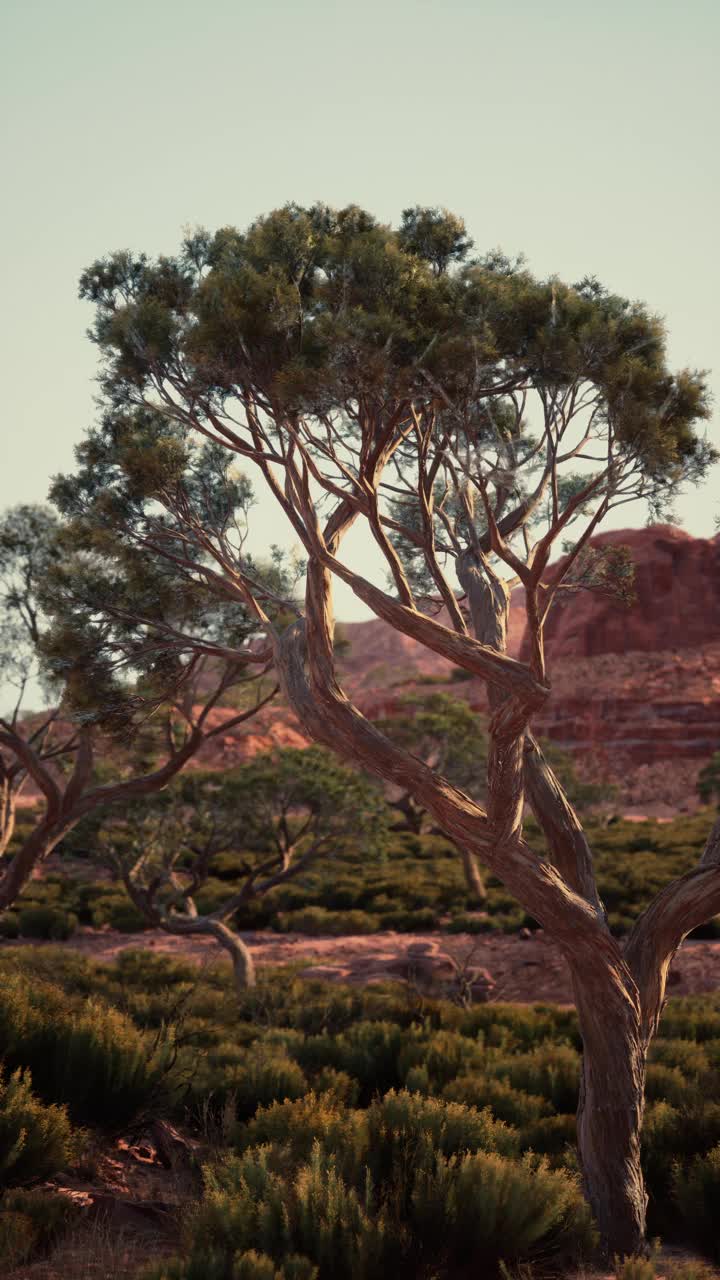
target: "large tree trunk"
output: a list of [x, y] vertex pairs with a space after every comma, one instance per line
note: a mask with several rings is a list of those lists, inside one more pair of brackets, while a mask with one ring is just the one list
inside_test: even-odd
[[67, 825], [59, 829], [41, 822], [31, 833], [16, 853], [0, 878], [0, 911], [5, 910], [13, 905], [33, 877], [36, 867], [46, 860], [69, 829]]
[[632, 998], [624, 999], [615, 974], [611, 975], [614, 989], [604, 995], [601, 984], [594, 982], [580, 992], [576, 981], [576, 997], [583, 1040], [583, 1055], [577, 1125], [578, 1152], [586, 1193], [600, 1231], [602, 1248], [608, 1256], [641, 1253], [646, 1245], [646, 1214], [647, 1200], [640, 1160], [640, 1140], [643, 1115], [646, 1052], [640, 1024]]

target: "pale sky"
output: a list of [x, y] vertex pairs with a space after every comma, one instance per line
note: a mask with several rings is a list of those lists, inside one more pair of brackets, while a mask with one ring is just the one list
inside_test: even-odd
[[[124, 0], [3, 0], [0, 26], [4, 272], [0, 342], [4, 417], [0, 505], [44, 500], [52, 474], [73, 467], [72, 448], [92, 420], [96, 353], [84, 334], [93, 313], [76, 299], [78, 274], [96, 257], [119, 248], [174, 254], [186, 226], [247, 225], [254, 217], [286, 202], [360, 203], [384, 221], [396, 222], [406, 205], [443, 205], [464, 216], [479, 252], [498, 246], [526, 254], [531, 270], [572, 281], [593, 273], [612, 290], [643, 300], [667, 319], [671, 363], [712, 369], [715, 389], [720, 382], [717, 238], [720, 223], [717, 132], [720, 119], [720, 8], [715, 0], [607, 0], [602, 4], [573, 0], [364, 0], [204, 0]], [[710, 536], [720, 513], [720, 467], [703, 490], [688, 494], [677, 508], [691, 534]], [[346, 619], [366, 616], [347, 591], [338, 593], [338, 614]], [[259, 529], [277, 541], [277, 514], [263, 506]], [[643, 524], [645, 511], [625, 508], [617, 524]], [[709, 433], [720, 446], [717, 414]]]

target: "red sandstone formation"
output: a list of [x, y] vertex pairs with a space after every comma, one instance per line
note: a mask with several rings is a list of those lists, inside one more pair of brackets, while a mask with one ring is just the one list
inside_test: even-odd
[[608, 532], [593, 539], [592, 546], [627, 545], [634, 561], [636, 602], [630, 609], [605, 595], [586, 590], [558, 596], [545, 627], [545, 652], [550, 663], [561, 657], [593, 657], [600, 654], [696, 648], [720, 640], [720, 537], [700, 540], [671, 525], [657, 525], [642, 529]]

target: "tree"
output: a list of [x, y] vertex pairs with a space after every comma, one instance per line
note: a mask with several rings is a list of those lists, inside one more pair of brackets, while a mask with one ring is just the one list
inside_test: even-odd
[[[0, 720], [0, 912], [13, 905], [38, 867], [78, 823], [103, 806], [129, 801], [162, 789], [209, 740], [252, 717], [278, 690], [264, 687], [269, 655], [247, 647], [256, 629], [246, 612], [194, 593], [191, 600], [178, 576], [130, 557], [119, 566], [97, 552], [91, 558], [74, 555], [64, 543], [62, 527], [52, 513], [40, 507], [21, 506], [8, 511], [0, 522], [0, 675], [15, 692], [13, 710]], [[12, 848], [19, 795], [31, 784], [39, 795], [39, 806], [29, 833]], [[242, 686], [246, 691], [246, 707], [218, 722], [211, 716], [220, 699]], [[22, 714], [24, 694], [40, 681], [51, 704], [43, 714]], [[231, 650], [214, 643], [218, 630], [234, 644]], [[182, 626], [195, 627], [191, 645], [183, 635]]]
[[[471, 709], [465, 702], [438, 691], [432, 693], [407, 695], [403, 700], [401, 713], [376, 721], [376, 727], [393, 742], [421, 757], [425, 763], [470, 797], [484, 805], [487, 800], [488, 719]], [[554, 744], [542, 742], [542, 750], [557, 776], [570, 803], [580, 810], [594, 803], [610, 789], [581, 781], [568, 754]], [[402, 791], [394, 803], [403, 815], [403, 827], [419, 834], [429, 821], [429, 814], [416, 801], [411, 791]], [[476, 900], [485, 901], [486, 892], [481, 872], [474, 856], [467, 850], [459, 848], [468, 886]]]
[[[331, 859], [347, 842], [361, 843], [370, 858], [382, 853], [388, 826], [388, 814], [380, 790], [321, 747], [303, 749], [286, 749], [259, 756], [230, 774], [186, 774], [161, 796], [115, 815], [97, 835], [95, 845], [101, 857], [119, 875], [133, 904], [153, 926], [178, 935], [203, 934], [212, 936], [230, 954], [238, 990], [255, 985], [255, 973], [251, 952], [230, 925], [238, 909], [299, 875], [318, 859]], [[242, 880], [214, 910], [200, 914], [195, 899], [214, 871], [217, 854], [239, 851], [235, 880]]]
[[[645, 1060], [662, 1009], [668, 965], [685, 935], [720, 909], [720, 823], [713, 829], [696, 869], [666, 887], [639, 919], [624, 946], [608, 929], [582, 824], [532, 734], [532, 719], [553, 695], [543, 647], [543, 626], [558, 592], [588, 574], [583, 555], [605, 515], [639, 499], [665, 518], [680, 484], [699, 481], [716, 455], [698, 432], [709, 406], [702, 374], [667, 369], [662, 322], [643, 307], [608, 292], [596, 281], [539, 280], [501, 254], [469, 260], [460, 222], [408, 210], [397, 232], [359, 209], [287, 206], [239, 230], [194, 233], [174, 259], [120, 253], [93, 264], [81, 279], [81, 296], [96, 305], [94, 337], [103, 359], [103, 415], [78, 451], [78, 473], [56, 482], [55, 499], [76, 525], [77, 538], [105, 538], [161, 561], [169, 556], [193, 583], [209, 584], [180, 539], [203, 540], [217, 589], [249, 608], [267, 637], [287, 696], [306, 732], [349, 762], [409, 791], [453, 841], [487, 865], [557, 942], [571, 970], [584, 1047], [577, 1144], [586, 1188], [607, 1249], [630, 1254], [645, 1241], [646, 1197], [639, 1160]], [[333, 581], [344, 582], [376, 616], [487, 683], [491, 708], [485, 807], [367, 722], [340, 685], [333, 652]], [[181, 459], [202, 440], [258, 477], [283, 514], [307, 559], [304, 602], [291, 623], [273, 621], [205, 496], [183, 483]], [[515, 580], [525, 586], [529, 657], [521, 663], [505, 653], [509, 591]], [[388, 586], [369, 580], [345, 536], [357, 525], [365, 527], [387, 565]], [[548, 852], [539, 857], [522, 832], [526, 796], [543, 831]], [[571, 533], [574, 540], [560, 575], [548, 576], [551, 553]], [[142, 473], [146, 502], [131, 509], [128, 496]], [[167, 547], [164, 519], [178, 531], [174, 549]]]

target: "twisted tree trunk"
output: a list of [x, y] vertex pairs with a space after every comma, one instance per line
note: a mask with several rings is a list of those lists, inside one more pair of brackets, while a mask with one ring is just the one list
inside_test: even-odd
[[577, 1120], [578, 1155], [586, 1193], [597, 1223], [605, 1254], [623, 1256], [642, 1252], [645, 1246], [647, 1196], [641, 1166], [641, 1130], [643, 1117], [646, 1047], [643, 1041], [638, 997], [630, 978], [629, 991], [618, 969], [603, 970], [600, 966], [594, 974], [575, 979], [575, 993], [583, 1045], [580, 1093]]

